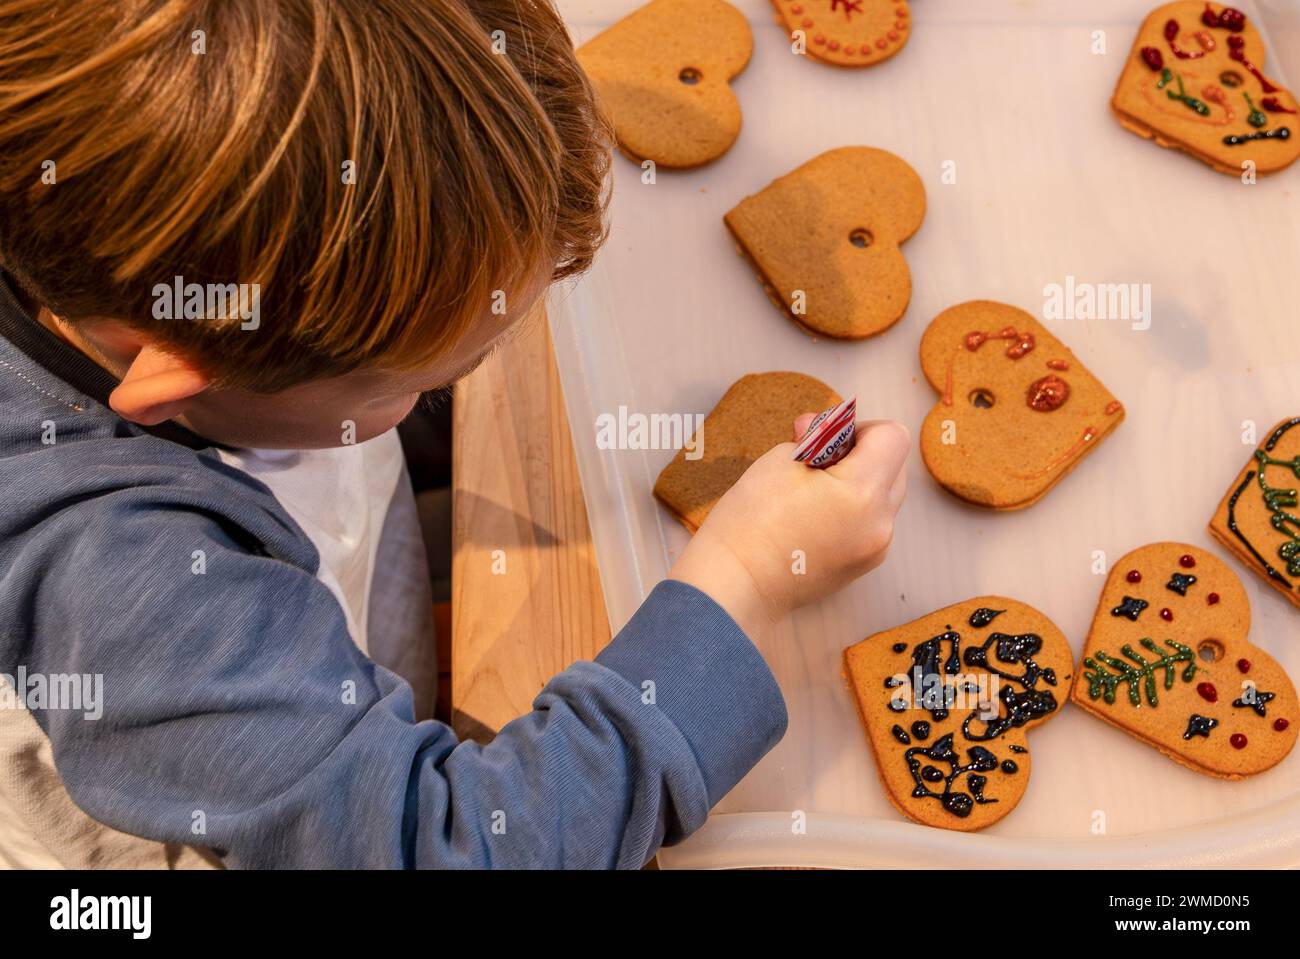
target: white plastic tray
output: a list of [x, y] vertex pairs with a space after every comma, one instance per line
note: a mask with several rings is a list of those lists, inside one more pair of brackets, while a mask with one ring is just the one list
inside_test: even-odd
[[[1247, 782], [1220, 782], [1191, 772], [1074, 708], [1033, 734], [1033, 780], [1016, 812], [978, 836], [908, 824], [887, 802], [841, 672], [841, 650], [864, 636], [982, 592], [1012, 595], [1045, 611], [1080, 650], [1104, 578], [1091, 571], [1095, 549], [1113, 561], [1132, 548], [1154, 540], [1182, 539], [1224, 554], [1204, 529], [1220, 497], [1251, 451], [1240, 436], [1246, 419], [1264, 430], [1300, 410], [1300, 165], [1251, 187], [1124, 131], [1109, 113], [1108, 101], [1136, 30], [1155, 1], [917, 0], [913, 37], [901, 54], [880, 67], [846, 72], [793, 57], [767, 0], [734, 0], [756, 32], [753, 61], [734, 83], [746, 120], [738, 144], [715, 165], [691, 173], [660, 172], [652, 187], [624, 157], [616, 160], [612, 235], [592, 274], [551, 301], [556, 346], [611, 622], [618, 629], [667, 569], [688, 536], [652, 499], [650, 488], [672, 451], [604, 451], [595, 446], [595, 421], [600, 413], [707, 413], [729, 384], [744, 373], [791, 368], [820, 377], [845, 395], [857, 393], [861, 416], [898, 418], [915, 432], [935, 397], [920, 375], [916, 346], [925, 325], [943, 308], [971, 298], [996, 298], [1042, 315], [1043, 288], [1073, 275], [1081, 283], [1151, 283], [1154, 323], [1141, 333], [1122, 321], [1045, 321], [1127, 406], [1127, 421], [1039, 505], [1005, 516], [963, 506], [938, 488], [913, 453], [909, 494], [887, 564], [842, 594], [797, 614], [763, 649], [785, 693], [791, 720], [785, 740], [721, 803], [703, 831], [659, 858], [665, 866], [789, 865], [922, 867], [1300, 865], [1300, 755]], [[734, 203], [823, 150], [851, 143], [884, 147], [912, 163], [927, 185], [929, 208], [922, 230], [904, 247], [915, 285], [908, 314], [883, 337], [853, 344], [811, 339], [776, 312], [736, 250], [720, 218]], [[1251, 637], [1300, 679], [1300, 614], [1230, 558], [1248, 588], [1255, 618]], [[1289, 0], [1240, 3], [1269, 42], [1266, 72], [1284, 82], [1300, 62], [1300, 10]], [[562, 0], [560, 8], [582, 41], [637, 7], [637, 0]], [[940, 182], [944, 161], [956, 162], [956, 184]], [[1106, 31], [1106, 54], [1091, 53], [1096, 30]], [[797, 813], [807, 814], [806, 833], [791, 829]]]

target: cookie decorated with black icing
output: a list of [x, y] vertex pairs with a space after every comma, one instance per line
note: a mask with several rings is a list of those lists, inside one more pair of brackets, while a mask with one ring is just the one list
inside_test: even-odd
[[1151, 13], [1140, 27], [1111, 101], [1112, 110], [1124, 127], [1163, 146], [1184, 151], [1223, 173], [1238, 175], [1249, 160], [1258, 174], [1281, 170], [1300, 157], [1300, 131], [1297, 98], [1264, 71], [1265, 51], [1262, 37], [1244, 13], [1231, 7], [1199, 0], [1183, 0], [1163, 5]]
[[1296, 606], [1300, 608], [1300, 416], [1277, 423], [1255, 451], [1228, 488], [1209, 526], [1210, 532], [1243, 563]]
[[1026, 311], [994, 301], [972, 301], [946, 309], [931, 322], [920, 341], [921, 370], [939, 398], [923, 422], [918, 442], [923, 460], [933, 478], [954, 495], [976, 506], [1012, 511], [1032, 505], [1077, 466], [1124, 420], [1125, 408], [1059, 339]]
[[802, 34], [806, 54], [812, 59], [843, 67], [864, 67], [883, 62], [898, 53], [910, 38], [911, 16], [907, 0], [772, 0], [779, 20], [793, 39]]
[[980, 596], [942, 609], [909, 623], [868, 637], [845, 651], [845, 669], [889, 800], [907, 817], [922, 824], [960, 831], [975, 831], [997, 822], [1013, 810], [1027, 790], [1031, 767], [1028, 732], [1057, 715], [1068, 699], [1072, 676], [1072, 655], [1065, 637], [1047, 617], [1028, 605], [1000, 596]]
[[1274, 658], [1249, 642], [1250, 608], [1246, 590], [1231, 569], [1214, 555], [1188, 544], [1165, 542], [1142, 547], [1119, 559], [1110, 572], [1100, 598], [1071, 695], [1077, 705], [1196, 771], [1224, 779], [1238, 779], [1267, 770], [1282, 760], [1295, 746], [1300, 709], [1294, 685]]

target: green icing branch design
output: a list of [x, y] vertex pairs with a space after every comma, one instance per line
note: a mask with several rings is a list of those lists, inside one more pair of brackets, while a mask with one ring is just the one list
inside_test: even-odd
[[1151, 638], [1142, 638], [1139, 643], [1157, 656], [1155, 660], [1147, 660], [1128, 643], [1120, 651], [1134, 665], [1100, 651], [1084, 660], [1085, 676], [1089, 684], [1089, 697], [1094, 700], [1103, 695], [1107, 704], [1114, 704], [1116, 697], [1116, 689], [1122, 683], [1127, 684], [1129, 702], [1134, 706], [1140, 706], [1143, 689], [1152, 708], [1158, 705], [1155, 671], [1165, 669], [1164, 684], [1166, 690], [1173, 688], [1178, 663], [1187, 663], [1181, 675], [1183, 682], [1191, 681], [1196, 672], [1195, 654], [1191, 648], [1172, 640], [1165, 640], [1165, 644], [1173, 652], [1163, 651]]
[[1300, 576], [1300, 517], [1286, 510], [1295, 508], [1300, 501], [1296, 489], [1273, 488], [1265, 480], [1266, 467], [1273, 466], [1288, 469], [1300, 479], [1300, 454], [1291, 460], [1280, 460], [1269, 457], [1263, 448], [1255, 452], [1258, 468], [1257, 480], [1263, 494], [1265, 506], [1271, 513], [1270, 522], [1273, 528], [1289, 539], [1278, 548], [1278, 554], [1286, 563], [1287, 572], [1293, 576]]

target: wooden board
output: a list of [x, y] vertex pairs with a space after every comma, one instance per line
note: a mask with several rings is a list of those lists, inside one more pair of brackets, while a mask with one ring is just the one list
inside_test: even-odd
[[577, 660], [592, 658], [611, 638], [563, 397], [545, 317], [529, 319], [525, 330], [456, 387], [453, 418], [452, 724], [458, 735], [485, 741], [507, 722], [529, 710], [534, 697], [551, 677]]

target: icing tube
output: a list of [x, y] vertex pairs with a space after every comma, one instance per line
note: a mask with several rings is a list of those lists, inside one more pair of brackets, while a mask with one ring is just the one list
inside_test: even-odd
[[856, 396], [818, 414], [813, 420], [797, 446], [793, 458], [814, 468], [825, 468], [839, 461], [854, 447], [856, 412]]

